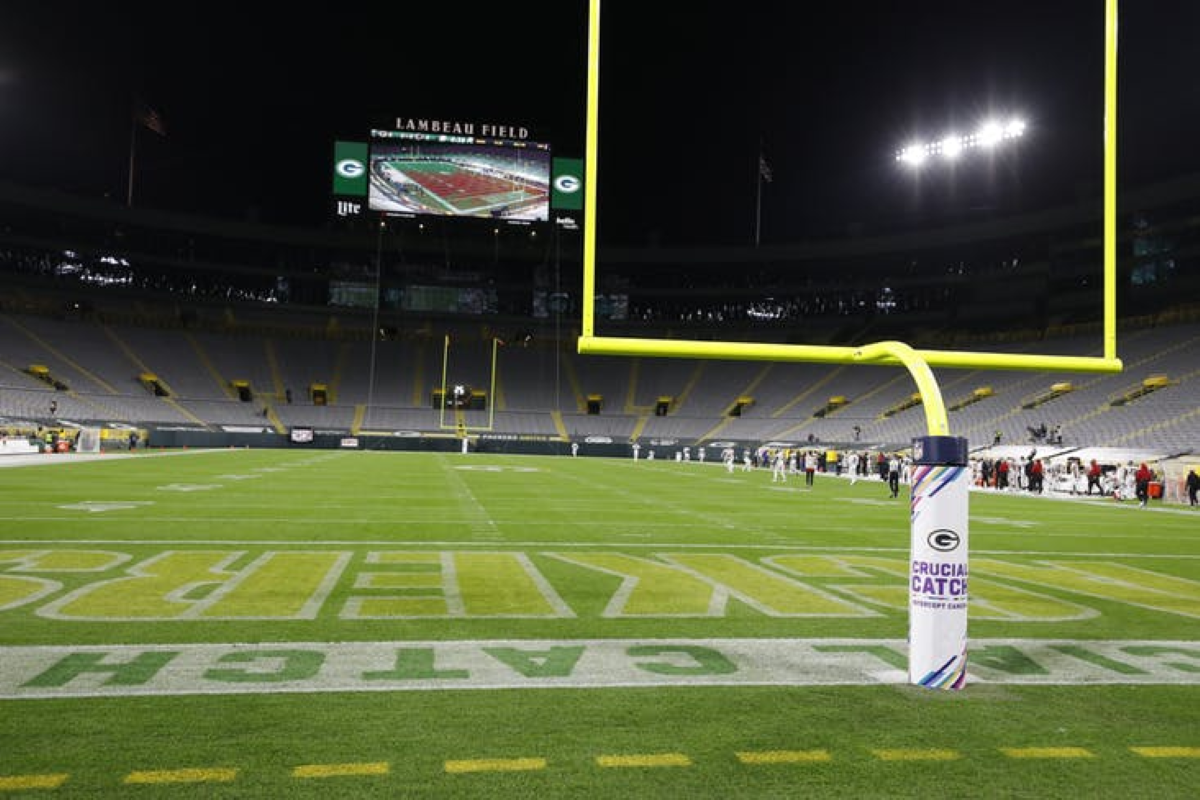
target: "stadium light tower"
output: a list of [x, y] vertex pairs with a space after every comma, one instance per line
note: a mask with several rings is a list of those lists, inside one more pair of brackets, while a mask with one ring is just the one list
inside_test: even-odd
[[1025, 134], [1027, 126], [1025, 120], [1019, 117], [1013, 117], [1004, 121], [993, 119], [986, 119], [978, 125], [974, 132], [963, 135], [952, 133], [940, 139], [926, 142], [918, 141], [907, 145], [895, 153], [895, 160], [913, 168], [918, 167], [931, 159], [938, 158], [948, 161], [954, 161], [974, 150], [992, 150], [1006, 142], [1022, 138]]

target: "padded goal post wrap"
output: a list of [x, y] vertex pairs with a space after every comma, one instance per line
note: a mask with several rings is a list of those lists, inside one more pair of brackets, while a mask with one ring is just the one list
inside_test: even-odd
[[99, 428], [90, 427], [80, 429], [76, 442], [76, 451], [80, 453], [100, 453], [101, 431]]
[[967, 655], [968, 583], [968, 495], [971, 475], [967, 462], [967, 440], [961, 437], [929, 436], [914, 439], [910, 515], [911, 533], [909, 591], [909, 679], [911, 684], [937, 689], [961, 689], [965, 684]]

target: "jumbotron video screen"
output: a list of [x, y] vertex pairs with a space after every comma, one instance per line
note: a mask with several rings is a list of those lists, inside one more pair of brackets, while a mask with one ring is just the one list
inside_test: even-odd
[[389, 131], [372, 131], [369, 154], [369, 185], [368, 206], [373, 211], [394, 214], [424, 214], [491, 218], [505, 220], [547, 221], [549, 217], [551, 152], [548, 144], [509, 140]]

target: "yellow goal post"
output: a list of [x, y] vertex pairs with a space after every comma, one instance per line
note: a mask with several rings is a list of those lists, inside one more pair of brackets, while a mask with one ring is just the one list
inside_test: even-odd
[[902, 365], [909, 369], [922, 395], [930, 435], [949, 435], [946, 410], [932, 367], [973, 369], [1115, 373], [1124, 369], [1116, 347], [1116, 174], [1117, 0], [1105, 0], [1103, 203], [1103, 355], [1098, 357], [915, 349], [901, 342], [880, 342], [858, 347], [719, 341], [678, 340], [596, 336], [595, 327], [596, 242], [601, 0], [589, 0], [583, 242], [583, 285], [581, 334], [576, 345], [580, 354], [847, 364]]

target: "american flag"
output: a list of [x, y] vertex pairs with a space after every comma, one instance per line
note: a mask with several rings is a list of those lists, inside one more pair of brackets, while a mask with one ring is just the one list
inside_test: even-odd
[[156, 110], [142, 103], [139, 103], [135, 112], [135, 117], [136, 121], [150, 130], [162, 136], [166, 136], [166, 129], [161, 114]]
[[764, 157], [760, 154], [759, 161], [759, 174], [762, 179], [769, 183], [773, 181], [773, 173], [770, 166], [766, 161]]

